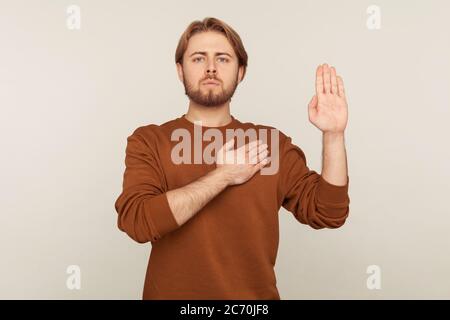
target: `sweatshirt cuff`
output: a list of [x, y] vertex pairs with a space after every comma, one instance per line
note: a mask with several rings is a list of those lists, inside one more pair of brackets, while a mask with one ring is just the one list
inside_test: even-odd
[[147, 207], [145, 211], [148, 219], [155, 229], [158, 238], [162, 237], [166, 234], [180, 227], [174, 217], [173, 213], [169, 205], [166, 193], [162, 193], [152, 198], [150, 202], [148, 202]]
[[344, 186], [340, 186], [332, 184], [328, 182], [320, 175], [318, 186], [318, 191], [317, 189], [318, 194], [317, 196], [319, 201], [323, 203], [344, 203], [349, 200], [348, 195], [349, 180], [349, 176], [347, 174], [347, 181]]

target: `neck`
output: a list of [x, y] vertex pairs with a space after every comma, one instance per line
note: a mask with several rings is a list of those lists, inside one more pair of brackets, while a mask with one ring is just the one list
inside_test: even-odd
[[186, 114], [186, 119], [192, 122], [197, 121], [202, 121], [202, 126], [215, 127], [227, 125], [232, 119], [230, 113], [230, 109], [229, 102], [225, 103], [221, 105], [212, 107], [200, 105], [192, 101], [190, 101], [188, 110]]

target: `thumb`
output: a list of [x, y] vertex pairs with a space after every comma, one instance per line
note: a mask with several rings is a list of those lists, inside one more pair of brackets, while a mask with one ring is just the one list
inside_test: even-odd
[[318, 103], [317, 97], [315, 94], [310, 101], [308, 105], [308, 109], [309, 119], [314, 118], [317, 112], [317, 101]]
[[314, 95], [310, 101], [308, 105], [308, 109], [315, 109], [317, 105], [317, 95]]

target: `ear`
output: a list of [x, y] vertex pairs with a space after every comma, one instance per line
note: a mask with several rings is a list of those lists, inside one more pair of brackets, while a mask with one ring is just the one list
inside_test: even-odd
[[182, 66], [180, 63], [176, 63], [177, 74], [180, 81], [183, 82], [184, 76]]
[[244, 70], [244, 66], [240, 66], [238, 70], [238, 83], [239, 83], [243, 80], [242, 77], [243, 79]]

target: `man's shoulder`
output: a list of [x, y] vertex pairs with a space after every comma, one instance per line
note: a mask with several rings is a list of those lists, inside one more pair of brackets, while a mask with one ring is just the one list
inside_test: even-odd
[[148, 123], [141, 125], [134, 129], [133, 134], [153, 134], [162, 133], [172, 128], [176, 127], [176, 120], [178, 119], [172, 119], [165, 122], [159, 124], [157, 123]]
[[128, 138], [133, 137], [137, 137], [137, 138], [146, 140], [148, 142], [152, 141], [157, 142], [157, 141], [166, 139], [171, 133], [176, 126], [176, 119], [172, 119], [162, 123], [147, 123], [139, 126], [132, 130]]

